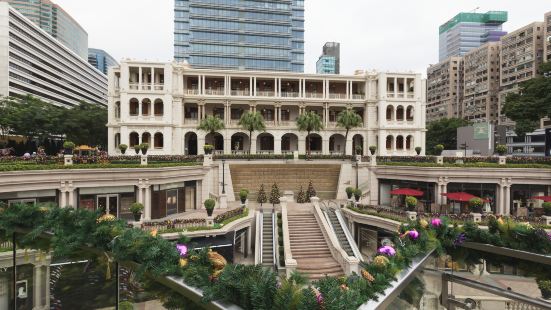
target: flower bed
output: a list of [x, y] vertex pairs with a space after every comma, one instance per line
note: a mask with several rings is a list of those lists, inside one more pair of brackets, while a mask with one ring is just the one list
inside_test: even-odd
[[213, 158], [215, 160], [288, 160], [293, 159], [293, 155], [273, 154], [222, 154], [218, 155], [214, 155]]
[[206, 219], [202, 218], [197, 218], [193, 219], [182, 219], [168, 220], [160, 222], [145, 222], [141, 224], [141, 228], [147, 231], [156, 230], [163, 231], [175, 229], [181, 229], [181, 230], [192, 227], [202, 226], [206, 226]]
[[214, 220], [215, 223], [222, 223], [226, 222], [231, 219], [236, 217], [240, 217], [240, 216], [245, 214], [246, 212], [248, 215], [248, 209], [243, 207], [238, 208], [221, 214], [215, 217]]
[[409, 163], [436, 163], [436, 158], [432, 156], [377, 156], [377, 163], [391, 163], [389, 162], [402, 163], [406, 162]]
[[474, 156], [472, 157], [444, 157], [443, 159], [444, 163], [453, 164], [454, 164], [459, 161], [463, 161], [463, 163], [493, 163], [497, 164], [500, 158], [496, 157], [488, 157]]
[[311, 154], [309, 155], [299, 155], [299, 159], [306, 160], [351, 160], [355, 157], [354, 156], [348, 155], [331, 155], [315, 154]]

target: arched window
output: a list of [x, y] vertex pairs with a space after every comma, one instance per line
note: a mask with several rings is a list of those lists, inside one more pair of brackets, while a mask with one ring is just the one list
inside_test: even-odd
[[403, 136], [397, 136], [396, 141], [396, 149], [399, 150], [403, 150], [404, 148], [404, 140]]
[[401, 121], [405, 120], [404, 119], [404, 107], [402, 106], [398, 106], [396, 110], [396, 120]]
[[164, 146], [163, 134], [158, 132], [154, 136], [154, 148], [157, 149], [162, 149]]
[[132, 146], [138, 145], [140, 144], [139, 139], [139, 134], [135, 132], [131, 132], [129, 136], [129, 147], [134, 147]]
[[164, 112], [164, 105], [162, 100], [160, 99], [156, 99], [154, 105], [154, 115], [157, 116], [163, 116]]
[[120, 118], [120, 114], [121, 110], [120, 102], [116, 102], [114, 108], [114, 115], [116, 119], [119, 119]]
[[151, 107], [151, 100], [146, 98], [142, 100], [142, 114], [143, 116], [147, 116], [150, 115]]
[[408, 106], [406, 112], [406, 120], [409, 121], [413, 121], [414, 119], [414, 107], [412, 106]]
[[387, 106], [386, 113], [386, 117], [387, 121], [391, 121], [393, 120], [394, 108], [392, 105], [388, 105], [390, 106]]
[[411, 150], [413, 146], [413, 136], [409, 135], [408, 137], [407, 135], [406, 142], [406, 149]]
[[129, 110], [130, 116], [137, 116], [139, 113], [139, 102], [136, 98], [132, 98], [130, 101], [129, 106]]
[[387, 136], [386, 141], [386, 148], [387, 150], [391, 150], [393, 149], [394, 141], [394, 137], [392, 136]]
[[146, 132], [145, 131], [142, 135], [142, 143], [146, 143], [150, 145], [151, 145], [151, 137], [150, 133]]

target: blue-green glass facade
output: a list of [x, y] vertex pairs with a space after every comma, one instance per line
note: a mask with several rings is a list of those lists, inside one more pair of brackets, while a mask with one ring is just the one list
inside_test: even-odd
[[201, 68], [219, 68], [249, 70], [266, 70], [304, 72], [304, 0], [261, 1], [245, 0], [175, 0], [174, 56], [177, 61], [186, 61], [194, 67]]
[[318, 61], [316, 63], [316, 73], [321, 74], [336, 74], [336, 57], [332, 56], [324, 55], [319, 57]]

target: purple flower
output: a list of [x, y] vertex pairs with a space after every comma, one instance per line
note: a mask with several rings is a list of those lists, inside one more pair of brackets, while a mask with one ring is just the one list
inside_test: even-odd
[[316, 295], [317, 302], [320, 306], [323, 303], [324, 299], [322, 293], [321, 295], [321, 291], [320, 293]]
[[387, 246], [389, 245], [379, 248], [378, 251], [379, 253], [384, 254], [390, 256], [395, 256], [396, 254], [396, 250], [391, 246]]
[[412, 230], [408, 232], [410, 233], [408, 234], [411, 239], [415, 240], [419, 238], [419, 232], [416, 231], [416, 230]]
[[431, 224], [432, 226], [437, 227], [441, 226], [442, 224], [442, 220], [439, 218], [434, 218], [433, 220], [432, 218]]
[[466, 239], [466, 235], [464, 233], [460, 233], [456, 238], [454, 241], [454, 246], [458, 246], [462, 244]]
[[188, 247], [184, 244], [177, 244], [176, 247], [181, 257], [185, 257], [186, 256], [188, 251]]

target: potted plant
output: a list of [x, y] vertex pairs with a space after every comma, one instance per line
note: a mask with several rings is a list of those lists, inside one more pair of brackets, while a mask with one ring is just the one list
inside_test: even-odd
[[239, 193], [239, 196], [242, 204], [245, 204], [246, 201], [249, 193], [250, 192], [246, 189], [241, 189]]
[[359, 202], [362, 194], [362, 191], [359, 189], [355, 189], [354, 192], [354, 197], [356, 202]]
[[483, 202], [481, 198], [476, 197], [469, 200], [469, 205], [472, 213], [481, 213], [482, 211]]
[[204, 204], [205, 208], [207, 210], [207, 214], [210, 218], [212, 216], [215, 206], [216, 203], [215, 200], [208, 198], [210, 199], [205, 200]]
[[544, 202], [542, 205], [544, 212], [546, 216], [551, 216], [551, 202]]
[[144, 210], [144, 205], [138, 202], [134, 202], [130, 207], [130, 210], [132, 213], [136, 222], [141, 220], [142, 211]]
[[422, 148], [420, 147], [415, 147], [416, 154], [419, 155], [420, 155], [420, 154], [422, 150]]
[[68, 155], [72, 155], [73, 154], [73, 150], [75, 147], [75, 143], [74, 143], [71, 141], [66, 141], [63, 143], [64, 153], [64, 154]]
[[495, 150], [498, 154], [499, 156], [503, 156], [507, 153], [507, 149], [506, 145], [503, 145], [501, 144], [496, 146]]
[[414, 211], [417, 206], [418, 202], [417, 198], [416, 198], [412, 196], [406, 196], [405, 201], [408, 211]]
[[138, 144], [134, 146], [134, 149], [137, 155], [140, 153], [141, 148], [142, 147]]
[[441, 156], [442, 153], [444, 149], [444, 146], [441, 144], [439, 144], [434, 147], [434, 152], [436, 156]]
[[355, 189], [352, 187], [347, 187], [346, 190], [346, 192], [348, 200], [351, 200], [353, 195], [354, 195]]
[[140, 148], [142, 152], [143, 155], [147, 155], [146, 154], [149, 148], [149, 144], [147, 143], [142, 143], [141, 145], [140, 143]]
[[362, 150], [363, 150], [361, 145], [356, 145], [355, 149], [356, 155], [362, 155]]
[[551, 299], [551, 280], [542, 280], [538, 279], [537, 282], [539, 290], [540, 289], [542, 296], [542, 298], [547, 300], [550, 299]]
[[369, 150], [371, 154], [371, 155], [375, 155], [375, 154], [377, 150], [377, 146], [371, 145], [373, 146], [369, 146]]
[[120, 144], [118, 147], [121, 152], [121, 154], [125, 155], [123, 154], [125, 154], [127, 149], [128, 149], [128, 145], [124, 144]]
[[212, 153], [214, 149], [214, 146], [213, 145], [205, 144], [203, 148], [204, 149], [204, 153], [207, 155], [213, 154]]

